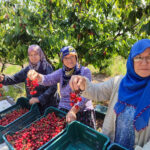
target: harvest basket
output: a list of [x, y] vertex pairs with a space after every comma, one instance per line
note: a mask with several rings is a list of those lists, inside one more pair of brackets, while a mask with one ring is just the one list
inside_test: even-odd
[[[44, 115], [40, 117], [31, 123], [27, 125], [24, 129], [30, 128], [29, 127], [33, 124], [34, 124], [41, 119], [46, 116], [50, 113], [53, 113], [54, 112], [56, 116], [61, 118], [64, 117], [65, 117], [66, 113], [67, 112], [64, 112], [54, 107], [48, 107], [45, 111]], [[57, 135], [46, 143], [39, 148], [37, 149], [39, 150], [41, 150], [46, 149], [44, 148], [48, 146], [46, 145], [50, 145], [54, 140], [55, 142], [56, 137], [62, 135], [65, 130], [66, 129], [62, 130], [59, 134], [58, 132], [58, 135]], [[6, 133], [4, 136], [3, 134], [3, 138], [5, 142], [8, 146], [10, 150], [14, 150], [14, 148], [12, 144], [8, 142], [7, 138], [5, 137], [8, 135], [12, 135], [16, 133], [14, 132], [10, 132]]]
[[40, 113], [39, 108], [38, 110], [38, 106], [39, 105], [35, 104], [31, 106], [28, 101], [28, 99], [24, 97], [20, 97], [19, 99], [18, 97], [17, 103], [14, 105], [8, 108], [1, 112], [0, 113], [0, 119], [1, 119], [6, 116], [6, 114], [10, 113], [15, 110], [22, 108], [26, 108], [30, 110], [29, 111], [18, 118], [12, 122], [5, 126], [0, 126], [0, 143], [4, 142], [2, 136], [9, 131], [10, 131], [14, 132], [19, 130], [23, 128], [41, 116]]
[[108, 107], [104, 106], [103, 106], [99, 104], [100, 105], [96, 105], [96, 107], [94, 109], [96, 114], [96, 118], [99, 118], [104, 119], [105, 116], [107, 112]]
[[107, 149], [108, 150], [128, 150], [128, 149], [116, 143], [113, 143], [110, 145], [109, 146]]
[[77, 121], [74, 121], [68, 125], [66, 129], [62, 135], [58, 136], [57, 137], [54, 142], [53, 142], [44, 150], [105, 150], [110, 141], [108, 137], [85, 125]]

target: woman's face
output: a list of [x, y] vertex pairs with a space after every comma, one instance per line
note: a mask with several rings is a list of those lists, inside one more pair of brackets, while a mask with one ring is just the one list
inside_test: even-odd
[[146, 77], [150, 76], [150, 48], [147, 48], [144, 52], [140, 54], [135, 57], [134, 57], [133, 61], [134, 59], [134, 69], [137, 75], [141, 76], [142, 77]]
[[28, 56], [31, 63], [35, 65], [40, 61], [40, 57], [38, 52], [36, 51], [31, 51]]
[[71, 68], [75, 67], [76, 63], [77, 63], [76, 56], [74, 55], [69, 54], [69, 55], [64, 56], [63, 60], [63, 64], [67, 67], [71, 69]]

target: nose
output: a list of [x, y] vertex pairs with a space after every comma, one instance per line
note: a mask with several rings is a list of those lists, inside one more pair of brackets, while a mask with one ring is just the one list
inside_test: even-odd
[[144, 65], [148, 63], [147, 59], [145, 57], [142, 59], [142, 63], [140, 64]]

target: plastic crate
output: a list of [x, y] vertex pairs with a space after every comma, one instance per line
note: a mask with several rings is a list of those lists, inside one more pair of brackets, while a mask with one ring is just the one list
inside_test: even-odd
[[96, 105], [96, 107], [94, 109], [96, 114], [96, 118], [100, 118], [104, 119], [105, 116], [107, 112], [108, 107], [104, 106], [103, 106], [99, 104], [100, 105]]
[[0, 113], [0, 119], [4, 117], [5, 117], [6, 114], [11, 113], [11, 112], [20, 108], [25, 108], [29, 109], [29, 111], [18, 118], [9, 124], [5, 126], [0, 126], [0, 143], [4, 142], [4, 141], [2, 137], [3, 135], [9, 131], [15, 132], [23, 128], [28, 125], [28, 124], [32, 122], [41, 116], [40, 113], [39, 109], [37, 104], [32, 105], [32, 106], [28, 103], [28, 99], [24, 97], [20, 97], [17, 101], [18, 102], [14, 105], [8, 108], [1, 112]]
[[113, 143], [110, 145], [109, 146], [107, 149], [108, 150], [128, 150], [128, 149], [116, 143]]
[[[54, 107], [48, 107], [45, 111], [44, 115], [35, 120], [31, 123], [24, 128], [26, 128], [30, 127], [32, 123], [34, 123], [42, 118], [46, 116], [50, 113], [55, 112], [56, 116], [61, 117], [65, 117], [66, 116], [66, 112], [64, 112]], [[54, 141], [56, 140], [54, 139], [58, 138], [56, 137], [62, 135], [64, 133], [65, 129], [63, 130], [57, 135], [53, 138], [38, 149], [38, 150], [42, 150]], [[5, 142], [8, 146], [10, 150], [14, 150], [13, 146], [7, 141], [6, 137], [9, 133], [9, 135], [13, 135], [15, 133], [13, 132], [10, 132], [6, 133], [4, 136], [3, 134], [3, 138]]]
[[48, 146], [45, 150], [105, 150], [110, 141], [108, 137], [104, 135], [99, 132], [98, 132], [92, 128], [89, 127], [77, 121], [72, 121], [74, 122], [70, 123], [66, 129], [66, 131], [61, 135], [57, 137], [57, 139]]

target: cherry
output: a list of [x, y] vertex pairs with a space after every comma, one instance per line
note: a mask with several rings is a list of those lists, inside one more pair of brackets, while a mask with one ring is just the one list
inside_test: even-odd
[[37, 149], [54, 137], [60, 132], [64, 129], [66, 124], [64, 116], [63, 118], [61, 118], [57, 117], [55, 113], [53, 112], [51, 113], [50, 113], [46, 116], [35, 122], [30, 125], [30, 127], [24, 129], [19, 131], [12, 135], [6, 135], [6, 137], [9, 143], [17, 150], [35, 150]]
[[79, 94], [78, 90], [77, 92], [71, 92], [70, 95], [70, 102], [71, 100], [70, 106], [73, 107], [75, 105], [76, 110], [77, 108], [78, 110], [79, 106], [74, 104], [78, 103], [76, 102], [81, 102], [82, 100], [82, 98], [78, 96]]
[[28, 78], [26, 78], [27, 83], [27, 87], [28, 87], [30, 91], [30, 95], [35, 95], [37, 92], [35, 89], [38, 85], [39, 87], [38, 80], [36, 79], [32, 81]]

